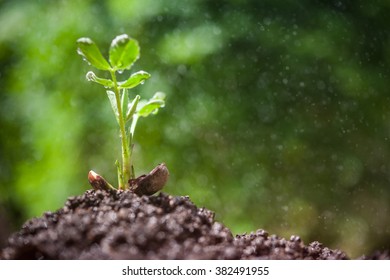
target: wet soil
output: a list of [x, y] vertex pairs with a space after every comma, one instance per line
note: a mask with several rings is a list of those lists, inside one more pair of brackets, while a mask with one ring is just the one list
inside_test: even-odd
[[[214, 220], [214, 213], [207, 209], [198, 207], [192, 203], [188, 197], [176, 197], [161, 193], [155, 196], [138, 196], [130, 191], [124, 192], [110, 193], [103, 191], [88, 190], [81, 196], [69, 198], [63, 207], [54, 213], [50, 212], [44, 213], [42, 217], [32, 219], [26, 222], [21, 229], [9, 237], [7, 246], [0, 253], [0, 259], [308, 259], [313, 260], [340, 259], [349, 259], [343, 251], [329, 249], [317, 241], [312, 242], [307, 245], [297, 236], [291, 236], [288, 240], [275, 235], [270, 235], [264, 230], [260, 229], [252, 233], [233, 236], [230, 230], [222, 224]], [[385, 252], [379, 252], [369, 257], [361, 257], [368, 259], [389, 259], [389, 254]]]

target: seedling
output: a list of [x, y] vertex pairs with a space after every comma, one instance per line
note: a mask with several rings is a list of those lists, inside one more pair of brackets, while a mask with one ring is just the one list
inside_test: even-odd
[[[109, 78], [102, 78], [97, 76], [94, 72], [90, 71], [86, 74], [86, 80], [101, 84], [105, 89], [119, 127], [122, 154], [121, 157], [121, 163], [116, 161], [118, 180], [118, 189], [121, 190], [131, 189], [140, 195], [145, 194], [151, 194], [162, 188], [166, 181], [168, 176], [168, 171], [165, 164], [160, 164], [147, 175], [143, 175], [135, 179], [134, 168], [132, 160], [134, 135], [136, 126], [139, 118], [157, 114], [158, 110], [165, 106], [165, 94], [161, 92], [157, 92], [150, 100], [141, 100], [139, 94], [130, 99], [129, 90], [145, 82], [151, 75], [144, 71], [139, 71], [130, 75], [128, 79], [123, 81], [118, 81], [117, 74], [121, 74], [126, 70], [130, 70], [134, 63], [140, 56], [140, 48], [138, 42], [124, 33], [116, 37], [112, 42], [109, 49], [109, 61], [105, 59], [96, 44], [89, 38], [81, 38], [77, 40], [77, 51], [87, 63], [99, 70], [108, 72]], [[92, 186], [96, 189], [114, 190], [116, 189], [102, 177], [91, 170], [88, 177]]]

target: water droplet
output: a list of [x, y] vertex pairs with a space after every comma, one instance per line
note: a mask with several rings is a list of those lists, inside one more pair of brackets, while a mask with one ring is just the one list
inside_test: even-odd
[[87, 72], [86, 77], [87, 80], [90, 81], [94, 81], [96, 80], [96, 76], [92, 71], [88, 71], [90, 72]]

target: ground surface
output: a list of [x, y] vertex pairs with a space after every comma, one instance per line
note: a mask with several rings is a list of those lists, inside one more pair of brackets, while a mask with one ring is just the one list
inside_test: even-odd
[[[339, 250], [332, 250], [315, 241], [306, 246], [298, 236], [291, 236], [289, 240], [273, 235], [269, 235], [265, 230], [258, 230], [254, 233], [241, 235], [233, 237], [229, 229], [220, 223], [214, 221], [214, 214], [209, 210], [202, 208], [198, 208], [186, 197], [174, 197], [161, 193], [156, 196], [144, 196], [140, 197], [130, 192], [121, 192], [110, 194], [103, 191], [96, 191], [90, 190], [80, 196], [69, 198], [64, 207], [54, 213], [45, 213], [42, 217], [29, 220], [23, 225], [22, 229], [11, 236], [8, 241], [8, 246], [1, 251], [0, 259], [347, 259], [346, 254]], [[388, 253], [377, 253], [369, 258], [389, 259]]]

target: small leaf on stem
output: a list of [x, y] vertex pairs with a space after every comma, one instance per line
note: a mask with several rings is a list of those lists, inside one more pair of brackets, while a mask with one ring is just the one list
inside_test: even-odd
[[83, 38], [77, 39], [77, 47], [78, 45], [77, 52], [78, 54], [84, 57], [85, 60], [90, 64], [98, 69], [103, 70], [110, 70], [111, 68], [109, 64], [106, 60], [102, 55], [99, 49], [95, 43], [89, 38]]
[[128, 80], [121, 82], [118, 83], [119, 88], [129, 88], [127, 89], [133, 88], [139, 85], [139, 84], [143, 84], [145, 80], [151, 77], [152, 76], [148, 73], [144, 71], [140, 71], [131, 75]]
[[140, 116], [145, 117], [149, 116], [151, 114], [157, 114], [159, 108], [161, 108], [165, 106], [165, 94], [161, 92], [157, 92], [148, 102], [144, 103], [139, 102], [138, 110], [137, 114]]
[[97, 77], [95, 73], [93, 71], [89, 71], [86, 75], [86, 79], [89, 81], [92, 81], [102, 85], [107, 88], [111, 88], [114, 87], [114, 82], [112, 80], [108, 79], [101, 78]]
[[118, 36], [112, 41], [109, 52], [109, 60], [112, 66], [115, 70], [124, 71], [122, 70], [130, 69], [133, 64], [139, 57], [140, 52], [140, 48], [137, 41], [131, 38], [127, 34], [123, 34]]
[[136, 111], [138, 103], [140, 99], [140, 96], [138, 95], [136, 95], [132, 102], [129, 104], [128, 109], [126, 115], [126, 122], [130, 120], [133, 116]]
[[110, 90], [106, 91], [112, 108], [114, 112], [116, 119], [119, 125], [119, 115], [117, 103], [115, 95], [116, 94], [112, 91], [108, 91]]
[[129, 105], [129, 101], [128, 92], [126, 89], [122, 89], [121, 104], [122, 114], [125, 121], [126, 123], [126, 115], [127, 109]]

